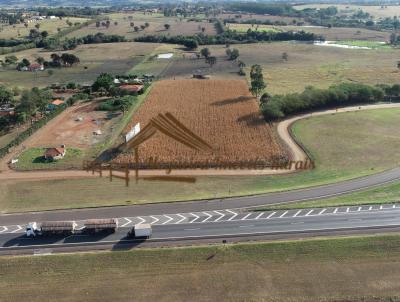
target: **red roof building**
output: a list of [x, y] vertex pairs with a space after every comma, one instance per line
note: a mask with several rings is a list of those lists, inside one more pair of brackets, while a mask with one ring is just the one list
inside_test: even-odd
[[133, 92], [141, 92], [143, 90], [144, 86], [145, 85], [133, 84], [123, 84], [125, 85], [121, 85], [120, 88], [123, 89]]
[[51, 148], [46, 149], [45, 153], [44, 155], [45, 159], [52, 160], [56, 160], [64, 158], [66, 151], [65, 145], [61, 145], [61, 147]]

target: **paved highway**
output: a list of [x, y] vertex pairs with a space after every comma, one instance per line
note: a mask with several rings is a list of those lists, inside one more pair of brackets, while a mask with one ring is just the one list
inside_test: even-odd
[[119, 219], [120, 227], [115, 234], [94, 236], [84, 235], [74, 235], [66, 237], [55, 237], [33, 239], [25, 237], [23, 226], [19, 225], [0, 226], [0, 253], [9, 253], [18, 250], [34, 252], [48, 250], [57, 251], [58, 248], [72, 247], [76, 250], [86, 247], [94, 247], [104, 245], [112, 246], [129, 242], [137, 244], [142, 243], [129, 240], [125, 237], [131, 225], [138, 223], [151, 223], [153, 227], [153, 238], [147, 242], [153, 242], [161, 244], [170, 241], [180, 241], [194, 239], [204, 239], [217, 238], [221, 239], [233, 237], [245, 237], [254, 235], [299, 233], [322, 232], [344, 230], [354, 230], [363, 231], [371, 228], [376, 229], [390, 227], [400, 227], [400, 204], [381, 205], [322, 208], [295, 210], [286, 210], [259, 212], [240, 212], [234, 210], [195, 212], [168, 215], [124, 217]]
[[24, 224], [30, 221], [51, 220], [79, 220], [93, 218], [101, 218], [157, 215], [208, 211], [230, 209], [241, 209], [275, 204], [290, 203], [307, 200], [316, 200], [334, 196], [343, 195], [352, 192], [371, 188], [395, 182], [400, 180], [400, 168], [395, 168], [384, 172], [361, 178], [354, 179], [333, 184], [283, 192], [251, 196], [209, 200], [154, 204], [112, 207], [95, 208], [76, 210], [68, 210], [15, 214], [6, 214], [0, 215], [0, 225]]

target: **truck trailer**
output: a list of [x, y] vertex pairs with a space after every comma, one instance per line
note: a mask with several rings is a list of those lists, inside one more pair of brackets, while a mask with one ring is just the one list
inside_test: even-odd
[[128, 238], [145, 238], [147, 239], [151, 237], [152, 233], [152, 228], [150, 224], [138, 224], [134, 226], [133, 226], [128, 233]]
[[118, 227], [118, 223], [117, 219], [112, 218], [110, 219], [90, 219], [85, 221], [84, 223], [84, 227], [83, 232], [90, 234], [103, 233], [103, 232], [110, 233], [114, 233]]
[[29, 223], [26, 228], [26, 236], [29, 237], [44, 236], [61, 235], [65, 236], [74, 234], [76, 230], [77, 224], [73, 221], [45, 221], [40, 223], [34, 222]]

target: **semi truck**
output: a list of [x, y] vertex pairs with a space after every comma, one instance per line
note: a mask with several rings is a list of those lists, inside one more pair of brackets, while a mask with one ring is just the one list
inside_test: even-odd
[[147, 239], [151, 237], [152, 233], [152, 228], [150, 224], [138, 224], [134, 226], [133, 226], [128, 233], [128, 238], [145, 238]]
[[34, 222], [29, 223], [26, 228], [26, 233], [27, 237], [46, 236], [63, 235], [63, 236], [67, 235], [71, 235], [75, 233], [77, 225], [74, 221], [45, 221], [40, 223]]
[[118, 227], [118, 223], [117, 219], [112, 218], [110, 219], [90, 219], [85, 221], [84, 224], [84, 228], [82, 231], [85, 233], [91, 234], [102, 233], [114, 233]]

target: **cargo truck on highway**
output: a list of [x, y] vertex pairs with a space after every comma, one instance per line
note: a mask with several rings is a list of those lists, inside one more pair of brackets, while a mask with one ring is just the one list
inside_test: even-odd
[[40, 223], [34, 222], [29, 223], [26, 228], [26, 237], [46, 236], [63, 235], [63, 236], [70, 235], [74, 234], [76, 230], [77, 224], [73, 221], [45, 221]]
[[82, 231], [85, 233], [91, 234], [102, 233], [114, 233], [118, 227], [118, 223], [117, 219], [112, 218], [110, 219], [94, 219], [86, 220], [84, 223], [84, 228]]
[[152, 233], [152, 228], [150, 224], [138, 224], [134, 226], [133, 226], [128, 233], [128, 238], [145, 238], [147, 239], [151, 237]]

